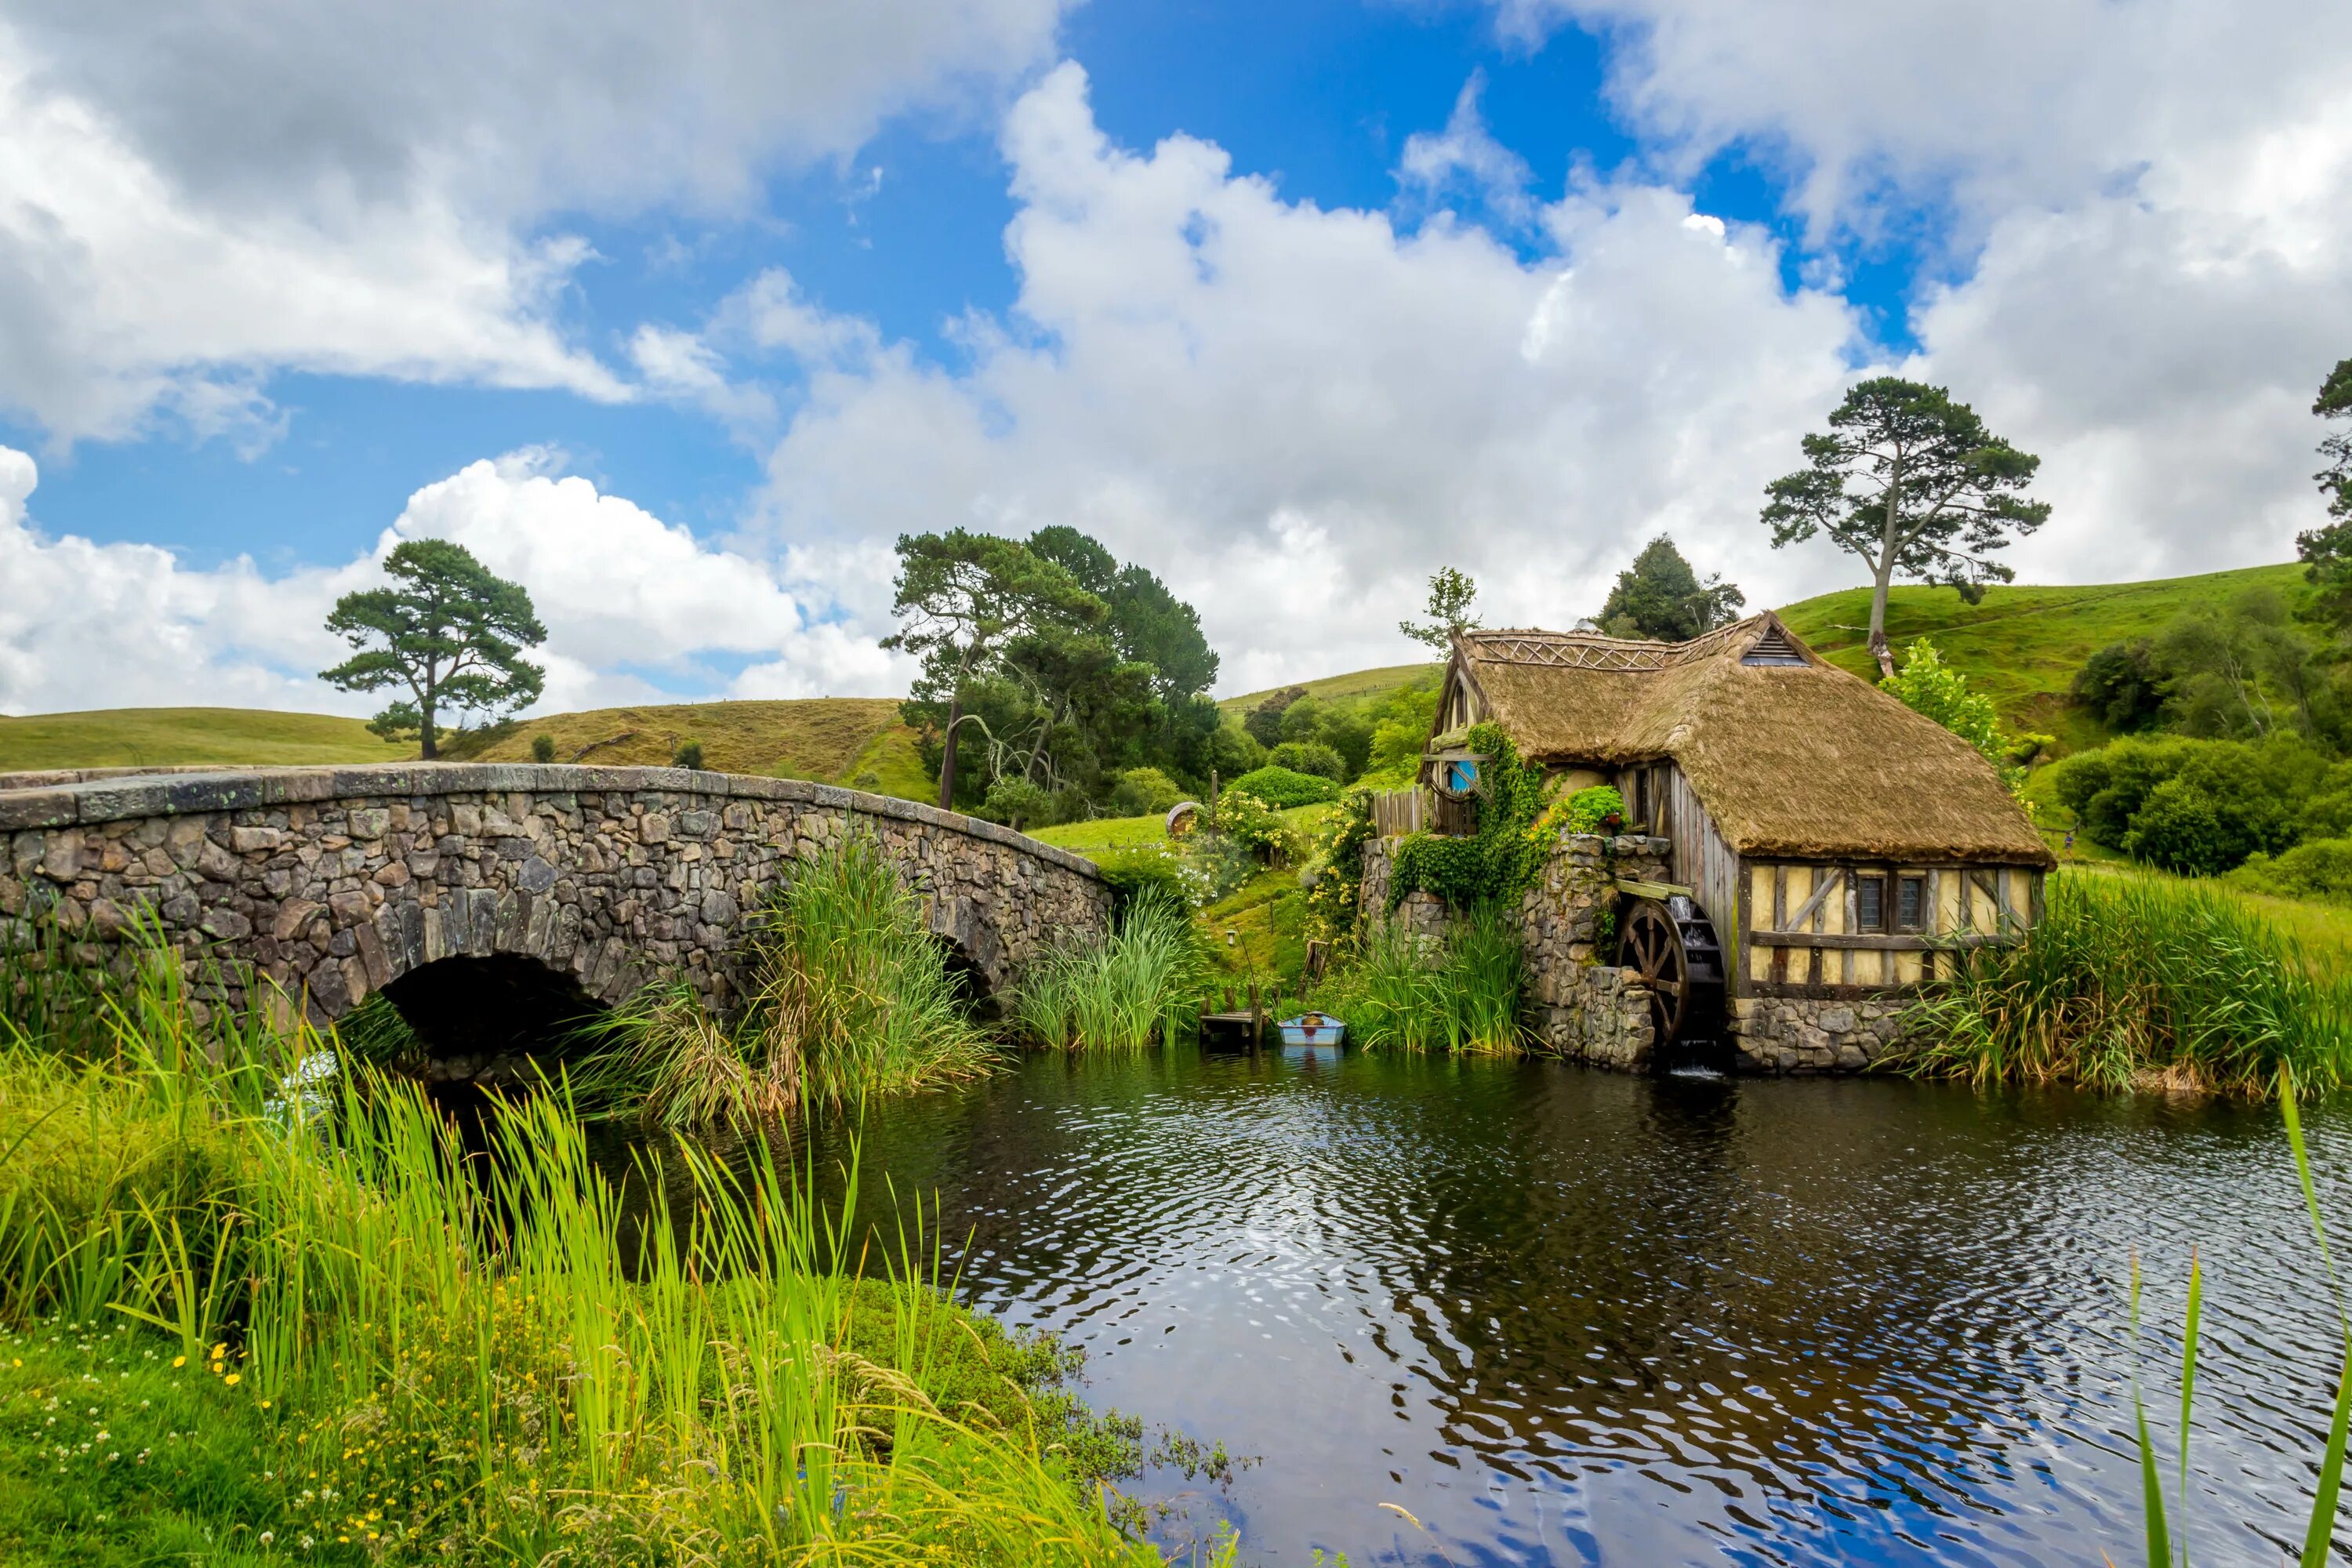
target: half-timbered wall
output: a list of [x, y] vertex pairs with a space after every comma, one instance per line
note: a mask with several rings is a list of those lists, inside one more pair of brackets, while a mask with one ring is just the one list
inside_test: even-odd
[[1744, 955], [1738, 965], [1743, 994], [1845, 994], [1930, 984], [1939, 978], [1937, 944], [2015, 935], [2035, 924], [2042, 908], [2042, 871], [2034, 867], [1928, 867], [1868, 862], [1822, 863], [1751, 861], [1745, 867], [1746, 920], [1738, 938]]

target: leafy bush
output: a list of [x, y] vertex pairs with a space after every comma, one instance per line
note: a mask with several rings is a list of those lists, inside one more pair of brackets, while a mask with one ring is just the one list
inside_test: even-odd
[[2255, 743], [2167, 736], [2126, 739], [2061, 760], [2049, 770], [2053, 791], [2091, 839], [2172, 869], [2206, 873], [2227, 870], [2255, 852], [2277, 855], [2305, 837], [2341, 837], [2336, 814], [2352, 812], [2352, 763], [2331, 764], [2306, 742], [2294, 736], [2273, 736]]
[[2226, 879], [2233, 886], [2276, 896], [2352, 902], [2352, 837], [2305, 840], [2274, 858], [2258, 851]]
[[1213, 833], [1196, 833], [1183, 839], [1145, 844], [1107, 853], [1097, 862], [1122, 906], [1172, 898], [1195, 910], [1235, 892], [1259, 868], [1256, 856], [1238, 844]]
[[701, 771], [705, 765], [702, 743], [697, 739], [688, 739], [681, 742], [675, 749], [672, 758], [672, 765], [678, 768]]
[[1360, 789], [1349, 793], [1319, 826], [1309, 864], [1315, 877], [1307, 893], [1308, 921], [1314, 935], [1339, 946], [1348, 945], [1355, 935], [1360, 910], [1363, 847], [1375, 837], [1370, 792]]
[[1249, 792], [1236, 788], [1224, 791], [1218, 800], [1216, 827], [1218, 834], [1271, 863], [1295, 857], [1300, 847], [1296, 831], [1266, 803]]
[[1339, 786], [1330, 779], [1269, 764], [1236, 779], [1226, 786], [1226, 793], [1241, 792], [1254, 796], [1277, 810], [1326, 802], [1339, 797]]
[[1164, 773], [1153, 767], [1138, 767], [1125, 771], [1112, 793], [1110, 802], [1115, 816], [1130, 816], [1164, 814], [1185, 798], [1183, 791]]
[[1878, 688], [1965, 741], [1995, 767], [2013, 794], [2022, 789], [2024, 775], [2021, 766], [2009, 761], [2013, 743], [2000, 727], [1997, 710], [1990, 698], [1969, 689], [1966, 677], [1944, 663], [1933, 644], [1923, 637], [1912, 642], [1895, 676], [1880, 680]]
[[2073, 679], [2070, 694], [2111, 730], [2127, 732], [2151, 728], [2162, 713], [2168, 675], [2155, 657], [2151, 639], [2143, 637], [2109, 645], [2093, 653]]
[[1051, 826], [1059, 819], [1054, 795], [1026, 779], [1007, 776], [996, 779], [989, 787], [979, 815], [986, 819], [1008, 826], [1018, 831], [1030, 827]]
[[1601, 824], [1612, 816], [1622, 819], [1626, 807], [1622, 794], [1612, 785], [1592, 785], [1557, 798], [1543, 811], [1530, 829], [1531, 837], [1548, 846], [1559, 833], [1591, 834], [1599, 831]]
[[1268, 765], [1274, 768], [1318, 776], [1336, 784], [1345, 782], [1346, 763], [1336, 749], [1319, 741], [1286, 741], [1272, 749], [1268, 755]]
[[538, 763], [552, 763], [556, 757], [556, 743], [551, 736], [542, 733], [533, 737], [530, 746], [531, 759]]

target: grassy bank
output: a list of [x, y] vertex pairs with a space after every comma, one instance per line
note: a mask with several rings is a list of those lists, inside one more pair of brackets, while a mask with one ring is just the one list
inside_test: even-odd
[[0, 1067], [0, 1552], [6, 1562], [550, 1562], [1157, 1563], [1108, 1517], [1099, 1483], [1136, 1462], [1134, 1430], [1092, 1419], [1063, 1386], [1066, 1365], [1050, 1345], [1016, 1342], [949, 1301], [919, 1223], [877, 1258], [851, 1246], [859, 1216], [818, 1208], [810, 1184], [758, 1153], [740, 1173], [680, 1144], [638, 1177], [678, 1224], [634, 1226], [558, 1096], [492, 1108], [470, 1154], [414, 1088], [345, 1079], [330, 1101], [285, 1093], [284, 1074], [328, 1042], [192, 1005], [173, 964], [148, 964], [134, 986], [48, 1016], [39, 1050], [13, 1025]]
[[35, 770], [217, 763], [226, 766], [330, 763], [371, 763], [414, 759], [415, 745], [388, 743], [368, 731], [363, 721], [339, 716], [217, 708], [125, 709], [0, 718], [0, 773]]
[[1414, 938], [1398, 921], [1382, 921], [1363, 931], [1349, 963], [1315, 991], [1315, 1005], [1347, 1020], [1350, 1040], [1371, 1049], [1491, 1053], [1517, 1051], [1531, 1042], [1518, 1017], [1525, 974], [1519, 941], [1496, 910], [1486, 909], [1452, 922], [1442, 942]]
[[2332, 1090], [2352, 1080], [2352, 973], [2263, 916], [2244, 897], [2210, 884], [2156, 876], [2073, 871], [2051, 879], [2044, 921], [2019, 946], [1976, 950], [1946, 991], [1925, 1001], [1914, 1015], [1912, 1068], [1984, 1083], [2070, 1081], [2107, 1089], [2176, 1087], [2250, 1094], [2270, 1093], [2284, 1067], [2307, 1092]]

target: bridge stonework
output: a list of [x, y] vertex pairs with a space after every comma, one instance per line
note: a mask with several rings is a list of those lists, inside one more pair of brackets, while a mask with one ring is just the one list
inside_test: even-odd
[[402, 976], [447, 956], [525, 955], [574, 980], [590, 997], [614, 1004], [661, 972], [682, 972], [721, 1007], [732, 995], [744, 914], [787, 882], [793, 862], [852, 831], [870, 832], [923, 900], [931, 930], [953, 942], [993, 993], [1011, 987], [1025, 962], [1062, 932], [1101, 929], [1109, 912], [1109, 891], [1090, 862], [994, 825], [888, 797], [804, 782], [665, 768], [421, 763], [360, 768], [0, 777], [0, 915], [52, 906], [68, 929], [115, 940], [143, 906], [194, 964], [203, 952], [251, 964], [326, 1023]]

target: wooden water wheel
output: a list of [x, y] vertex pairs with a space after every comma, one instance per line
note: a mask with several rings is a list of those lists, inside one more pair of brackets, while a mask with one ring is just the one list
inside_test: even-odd
[[1631, 901], [1625, 909], [1619, 952], [1620, 966], [1636, 971], [1650, 990], [1654, 1052], [1663, 1053], [1678, 1045], [1713, 1037], [1724, 1018], [1725, 973], [1722, 952], [1707, 920], [1689, 898], [1675, 894], [1663, 900], [1642, 899]]

